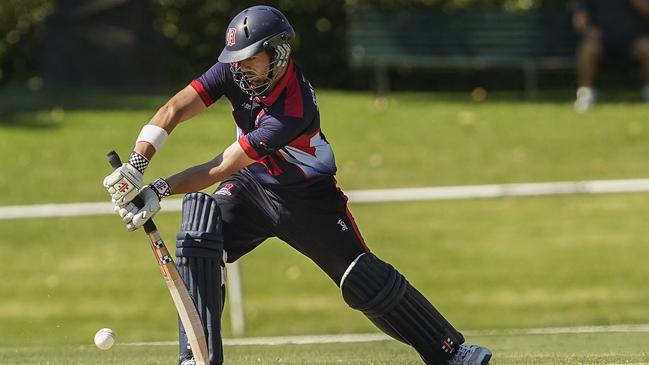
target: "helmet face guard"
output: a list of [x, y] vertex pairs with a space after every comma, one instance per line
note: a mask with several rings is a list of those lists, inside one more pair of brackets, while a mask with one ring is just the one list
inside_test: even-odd
[[260, 82], [258, 75], [252, 75], [249, 73], [242, 70], [239, 62], [230, 63], [230, 70], [237, 85], [243, 92], [251, 96], [263, 96], [269, 91], [272, 84], [282, 73], [280, 72], [287, 67], [290, 53], [290, 46], [286, 43], [275, 48], [275, 53], [271, 56], [271, 60], [266, 66], [267, 73], [266, 73]]
[[[287, 66], [291, 50], [288, 42], [295, 37], [294, 30], [284, 15], [278, 10], [268, 6], [254, 6], [243, 11], [233, 18], [229, 25], [225, 35], [225, 46], [218, 58], [219, 62], [228, 63], [238, 86], [246, 93], [253, 96], [259, 96], [269, 91], [270, 86], [281, 70]], [[249, 75], [241, 71], [239, 63], [262, 51], [271, 51], [271, 61], [268, 65], [268, 73], [264, 81], [255, 83]]]

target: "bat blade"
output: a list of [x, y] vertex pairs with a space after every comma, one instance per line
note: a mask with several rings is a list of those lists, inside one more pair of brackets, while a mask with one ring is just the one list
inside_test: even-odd
[[151, 247], [159, 264], [161, 272], [171, 296], [188, 338], [189, 343], [197, 365], [209, 365], [209, 352], [201, 319], [184, 281], [181, 276], [158, 231], [154, 231], [148, 235], [151, 243]]
[[[199, 313], [183, 279], [178, 271], [176, 265], [168, 251], [152, 219], [149, 219], [144, 226], [145, 231], [149, 238], [150, 244], [161, 271], [162, 276], [169, 291], [183, 326], [187, 335], [194, 359], [197, 365], [209, 365], [209, 352], [205, 336], [205, 331]], [[107, 154], [108, 160], [113, 168], [119, 168], [122, 164], [121, 159], [115, 151], [112, 151]], [[141, 207], [143, 204], [142, 199], [138, 196], [133, 201], [136, 206]]]

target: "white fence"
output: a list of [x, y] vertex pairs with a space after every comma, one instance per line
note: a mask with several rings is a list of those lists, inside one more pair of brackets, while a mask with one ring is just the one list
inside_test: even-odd
[[[354, 204], [365, 203], [460, 199], [497, 198], [523, 196], [564, 195], [569, 194], [593, 194], [616, 193], [645, 192], [649, 191], [649, 179], [634, 179], [630, 180], [606, 180], [510, 184], [411, 188], [348, 191], [349, 202]], [[112, 203], [92, 203], [79, 203], [11, 206], [0, 207], [0, 220], [7, 219], [18, 219], [99, 215], [114, 214]], [[240, 269], [238, 263], [228, 264], [228, 288], [232, 330], [233, 336], [242, 336], [245, 332], [245, 320], [243, 306], [242, 288], [240, 278]], [[162, 211], [180, 211], [182, 199], [168, 199], [162, 202]]]

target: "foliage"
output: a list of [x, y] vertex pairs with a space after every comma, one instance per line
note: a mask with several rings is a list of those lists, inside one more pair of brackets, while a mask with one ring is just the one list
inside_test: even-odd
[[[347, 66], [346, 27], [345, 12], [364, 6], [392, 7], [413, 6], [429, 6], [451, 8], [462, 8], [484, 6], [501, 7], [509, 11], [526, 10], [540, 6], [562, 6], [566, 1], [552, 0], [321, 0], [306, 1], [270, 0], [263, 3], [280, 8], [287, 16], [297, 32], [298, 38], [293, 42], [294, 54], [314, 84], [338, 87], [350, 85], [351, 72]], [[219, 0], [207, 2], [199, 0], [156, 0], [158, 15], [158, 30], [172, 42], [173, 71], [180, 73], [184, 78], [192, 77], [212, 64], [223, 46], [223, 33], [230, 19], [240, 11], [259, 2], [252, 0], [235, 1], [229, 0]]]
[[[260, 1], [248, 0], [239, 1], [219, 0], [206, 2], [201, 0], [156, 0], [158, 15], [158, 30], [172, 42], [172, 58], [176, 61], [172, 68], [186, 77], [195, 77], [196, 73], [204, 70], [215, 61], [224, 44], [224, 31], [232, 17], [245, 8], [258, 4]], [[294, 53], [313, 81], [317, 84], [321, 80], [326, 81], [328, 86], [343, 86], [345, 74], [336, 69], [337, 65], [346, 65], [345, 34], [345, 5], [343, 0], [305, 1], [269, 0], [263, 3], [281, 9], [286, 15], [297, 32], [297, 39], [292, 42]]]
[[[294, 54], [314, 84], [335, 87], [349, 86], [353, 76], [347, 66], [346, 33], [345, 13], [358, 7], [369, 6], [387, 7], [418, 6], [453, 8], [482, 7], [501, 7], [510, 11], [526, 10], [542, 6], [565, 6], [567, 0], [314, 0], [310, 1], [288, 0], [268, 0], [263, 3], [280, 8], [287, 16], [299, 35], [294, 43]], [[187, 80], [196, 76], [214, 62], [223, 45], [223, 32], [231, 18], [240, 11], [261, 2], [253, 0], [151, 0], [157, 15], [156, 28], [169, 42], [169, 81]], [[3, 0], [0, 4], [0, 82], [12, 78], [24, 79], [38, 72], [39, 47], [45, 19], [55, 6], [55, 0]]]
[[405, 6], [421, 6], [432, 7], [455, 8], [455, 9], [475, 7], [499, 7], [509, 11], [526, 10], [539, 7], [566, 7], [567, 0], [345, 0], [347, 8], [361, 6], [374, 6], [391, 8]]
[[0, 4], [0, 83], [6, 78], [15, 74], [25, 76], [37, 69], [38, 46], [44, 20], [53, 9], [53, 0], [3, 0]]

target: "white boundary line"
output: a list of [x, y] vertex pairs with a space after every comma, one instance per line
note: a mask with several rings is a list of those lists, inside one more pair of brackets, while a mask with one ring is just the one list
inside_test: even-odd
[[[523, 196], [562, 195], [571, 194], [591, 194], [645, 192], [649, 191], [649, 179], [632, 179], [630, 180], [604, 180], [534, 183], [432, 187], [391, 189], [357, 190], [347, 192], [350, 203], [366, 203], [437, 200], [491, 198], [497, 198]], [[4, 206], [0, 208], [0, 219], [16, 219], [99, 215], [114, 214], [112, 203], [93, 202], [85, 203], [31, 205]], [[163, 211], [180, 211], [182, 199], [169, 199], [162, 202]]]
[[[294, 344], [298, 345], [309, 344], [348, 343], [385, 341], [393, 339], [382, 333], [373, 333], [371, 334], [352, 334], [330, 335], [289, 336], [269, 337], [243, 338], [227, 338], [223, 340], [223, 346], [240, 346], [261, 345], [272, 346]], [[649, 332], [649, 324], [638, 324], [636, 325], [581, 326], [576, 327], [533, 328], [527, 329], [462, 331], [469, 336], [496, 336], [519, 335], [541, 335], [574, 334], [615, 333], [645, 333]], [[161, 341], [159, 342], [139, 342], [120, 344], [123, 346], [168, 346], [177, 345], [177, 341]]]

